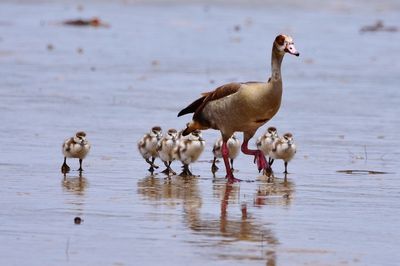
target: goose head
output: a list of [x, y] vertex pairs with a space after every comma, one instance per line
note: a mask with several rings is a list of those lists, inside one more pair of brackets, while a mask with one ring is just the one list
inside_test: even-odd
[[283, 55], [284, 53], [288, 53], [297, 56], [301, 55], [300, 54], [296, 49], [294, 45], [293, 38], [287, 35], [281, 34], [275, 38], [274, 45], [274, 47]]

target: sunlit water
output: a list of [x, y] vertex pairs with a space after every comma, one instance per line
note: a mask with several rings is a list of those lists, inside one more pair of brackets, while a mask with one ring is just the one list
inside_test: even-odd
[[[359, 33], [360, 28], [382, 18], [387, 25], [400, 26], [398, 3], [390, 1], [372, 4], [354, 2], [323, 5], [319, 3], [243, 4], [230, 6], [226, 4], [148, 4], [92, 2], [81, 6], [67, 2], [56, 3], [0, 2], [0, 153], [0, 265], [215, 265], [398, 265], [400, 197], [399, 164], [399, 113], [400, 33]], [[180, 129], [190, 120], [189, 116], [177, 118], [176, 113], [203, 92], [230, 81], [266, 80], [269, 76], [270, 51], [274, 37], [281, 32], [291, 34], [301, 54], [299, 58], [285, 56], [283, 64], [284, 94], [280, 113], [268, 124], [277, 126], [279, 133], [293, 132], [299, 150], [294, 161], [289, 164], [289, 175], [284, 179], [282, 161], [274, 164], [276, 178], [272, 184], [259, 177], [252, 159], [240, 154], [235, 163], [237, 177], [248, 181], [226, 186], [223, 169], [214, 178], [210, 170], [211, 146], [218, 134], [214, 131], [203, 132], [207, 147], [199, 162], [191, 167], [197, 178], [172, 177], [169, 181], [162, 173], [151, 176], [136, 149], [136, 142], [152, 125]], [[64, 177], [59, 171], [62, 163], [61, 142], [78, 130], [85, 130], [92, 145], [82, 176], [72, 171]], [[59, 23], [65, 19], [97, 16], [110, 24], [110, 28], [80, 28], [63, 26]], [[382, 171], [388, 174], [346, 173], [339, 170], [361, 170]], [[78, 169], [78, 160], [68, 160], [72, 169]], [[81, 225], [74, 225], [76, 215], [84, 219]], [[173, 168], [178, 171], [181, 165], [174, 163]]]

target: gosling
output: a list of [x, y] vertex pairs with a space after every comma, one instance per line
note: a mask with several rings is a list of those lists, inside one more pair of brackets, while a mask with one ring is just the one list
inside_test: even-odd
[[[161, 127], [157, 126], [154, 126], [149, 133], [145, 134], [138, 142], [137, 146], [140, 153], [145, 160], [150, 166], [148, 170], [152, 173], [155, 171], [153, 170], [158, 168], [158, 167], [154, 162], [155, 160], [158, 156], [157, 147], [158, 143], [162, 137], [162, 131]], [[151, 162], [150, 160], [151, 157]]]
[[273, 160], [269, 155], [270, 155], [274, 141], [278, 139], [279, 138], [278, 136], [277, 129], [274, 127], [268, 127], [267, 131], [261, 136], [257, 139], [256, 144], [257, 148], [263, 152], [265, 156], [269, 156], [269, 159], [269, 162], [270, 166], [273, 162]]
[[173, 151], [174, 149], [177, 145], [178, 136], [178, 132], [174, 129], [169, 129], [167, 133], [158, 143], [157, 149], [159, 157], [163, 162], [166, 167], [167, 168], [161, 172], [164, 173], [168, 175], [169, 176], [170, 174], [175, 175], [177, 174], [172, 170], [171, 165], [172, 162], [175, 158]]
[[180, 174], [180, 176], [193, 176], [193, 175], [189, 168], [189, 165], [194, 162], [197, 161], [203, 151], [205, 146], [205, 142], [201, 135], [201, 131], [195, 130], [188, 135], [180, 139], [178, 146], [174, 150], [175, 157], [182, 162], [183, 166], [183, 170]]
[[[232, 171], [234, 170], [233, 163], [234, 159], [238, 156], [240, 148], [240, 142], [236, 136], [235, 133], [232, 137], [228, 139], [227, 144], [229, 153], [230, 163]], [[214, 157], [213, 162], [211, 168], [212, 173], [215, 173], [219, 169], [216, 164], [217, 157], [218, 158], [223, 158], [221, 149], [223, 141], [221, 136], [214, 144], [212, 152], [213, 152]]]
[[66, 160], [68, 158], [78, 158], [79, 160], [80, 167], [79, 167], [78, 171], [82, 172], [83, 171], [82, 164], [83, 159], [86, 157], [89, 152], [91, 147], [90, 143], [86, 140], [86, 133], [82, 131], [80, 131], [75, 134], [75, 136], [65, 140], [62, 146], [62, 150], [64, 157], [64, 162], [62, 166], [61, 167], [61, 172], [63, 173], [67, 173], [70, 171], [70, 167], [67, 165]]
[[284, 161], [285, 170], [284, 173], [288, 175], [287, 168], [288, 162], [293, 159], [293, 158], [296, 153], [296, 145], [294, 141], [293, 136], [291, 133], [285, 133], [285, 134], [274, 142], [273, 145], [272, 149], [270, 153], [270, 157], [274, 159], [280, 159]]

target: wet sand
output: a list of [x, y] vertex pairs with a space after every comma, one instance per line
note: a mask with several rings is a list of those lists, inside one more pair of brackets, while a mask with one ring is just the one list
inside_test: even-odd
[[[0, 191], [2, 207], [0, 211], [0, 265], [205, 265], [398, 265], [400, 195], [399, 166], [399, 106], [400, 34], [387, 32], [359, 34], [360, 28], [382, 18], [387, 25], [399, 26], [397, 3], [390, 1], [360, 6], [357, 1], [326, 6], [312, 2], [300, 4], [289, 1], [269, 6], [256, 1], [251, 6], [244, 4], [178, 3], [90, 2], [81, 6], [77, 3], [19, 2], [0, 2], [0, 148]], [[235, 163], [237, 177], [249, 181], [227, 187], [222, 170], [214, 178], [210, 171], [211, 147], [218, 133], [210, 130], [203, 133], [208, 145], [200, 161], [192, 166], [192, 172], [201, 176], [197, 178], [172, 177], [169, 181], [161, 173], [151, 177], [136, 148], [136, 141], [156, 123], [164, 128], [182, 128], [191, 117], [176, 118], [176, 114], [201, 93], [231, 81], [266, 80], [269, 76], [270, 54], [273, 38], [280, 32], [291, 34], [301, 54], [299, 58], [285, 56], [283, 64], [284, 95], [280, 111], [268, 125], [276, 126], [280, 134], [291, 130], [299, 147], [296, 157], [289, 165], [289, 175], [284, 179], [282, 161], [274, 164], [276, 178], [272, 184], [259, 177], [251, 158], [240, 155]], [[62, 163], [61, 142], [78, 130], [85, 130], [93, 146], [85, 162], [83, 176], [74, 170], [64, 177], [59, 171]], [[110, 24], [109, 28], [62, 26], [62, 20], [94, 17]], [[380, 171], [387, 174], [371, 174], [346, 170]], [[72, 170], [79, 167], [77, 160], [69, 160]], [[84, 219], [80, 225], [73, 224], [75, 216]], [[180, 165], [173, 162], [173, 168], [178, 172]], [[265, 126], [257, 132], [257, 137], [265, 130]]]

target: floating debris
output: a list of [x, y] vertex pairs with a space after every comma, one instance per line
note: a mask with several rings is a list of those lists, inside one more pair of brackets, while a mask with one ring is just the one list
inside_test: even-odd
[[153, 60], [151, 63], [152, 66], [155, 67], [159, 66], [160, 65], [160, 61], [158, 60]]
[[387, 172], [378, 171], [364, 170], [339, 170], [336, 172], [340, 173], [351, 174], [390, 174]]
[[84, 6], [83, 5], [79, 5], [75, 8], [79, 11], [83, 11], [84, 10]]
[[74, 223], [78, 225], [82, 223], [84, 221], [79, 217], [75, 217], [74, 219]]
[[62, 23], [65, 25], [74, 26], [83, 26], [102, 27], [109, 27], [109, 24], [102, 22], [99, 18], [95, 17], [91, 19], [80, 19], [70, 20], [66, 20]]
[[376, 32], [380, 31], [387, 32], [397, 32], [398, 30], [399, 29], [395, 26], [385, 26], [382, 20], [378, 20], [374, 25], [369, 25], [365, 26], [360, 29], [360, 32]]

